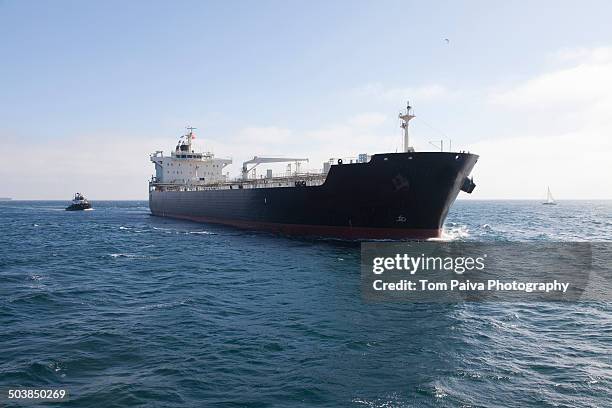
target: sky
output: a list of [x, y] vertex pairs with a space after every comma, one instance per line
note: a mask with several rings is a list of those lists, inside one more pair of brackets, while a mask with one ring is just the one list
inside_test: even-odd
[[259, 154], [310, 157], [309, 168], [320, 168], [328, 158], [397, 151], [403, 142], [397, 114], [409, 99], [417, 117], [411, 123], [411, 142], [418, 151], [434, 150], [441, 139], [455, 150], [468, 150], [481, 156], [473, 172], [477, 188], [469, 199], [543, 199], [548, 185], [557, 199], [612, 199], [612, 23], [612, 1], [262, 1], [54, 1], [0, 0], [0, 195], [20, 199], [70, 199], [75, 190], [84, 192], [91, 199], [147, 199], [147, 182], [154, 170], [148, 155], [157, 150], [170, 151], [187, 125], [197, 127], [197, 148], [234, 161], [228, 171], [237, 177], [242, 162]]

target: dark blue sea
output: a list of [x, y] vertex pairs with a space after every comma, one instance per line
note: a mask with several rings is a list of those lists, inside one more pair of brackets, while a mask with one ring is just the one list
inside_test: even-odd
[[[94, 202], [94, 211], [65, 212], [65, 202], [2, 202], [0, 210], [0, 406], [127, 407], [421, 407], [612, 407], [612, 303], [477, 303], [451, 304], [365, 303], [360, 294], [359, 245], [334, 241], [298, 239], [154, 217], [150, 216], [146, 202]], [[457, 201], [447, 219], [445, 237], [450, 240], [489, 241], [612, 241], [612, 202], [561, 201], [555, 208], [528, 201]], [[8, 388], [66, 388], [70, 398], [62, 402], [10, 402], [5, 398]]]

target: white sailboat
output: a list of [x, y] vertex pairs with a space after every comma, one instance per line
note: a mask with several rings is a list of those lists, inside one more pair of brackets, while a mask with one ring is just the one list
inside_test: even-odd
[[547, 187], [547, 197], [546, 201], [541, 204], [548, 205], [555, 205], [557, 204], [554, 199], [551, 192], [549, 187]]

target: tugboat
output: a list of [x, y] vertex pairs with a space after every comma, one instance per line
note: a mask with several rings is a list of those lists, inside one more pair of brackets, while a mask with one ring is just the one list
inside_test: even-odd
[[92, 207], [90, 203], [87, 200], [82, 194], [77, 192], [74, 196], [73, 201], [72, 199], [72, 204], [66, 208], [66, 211], [77, 211], [91, 209]]

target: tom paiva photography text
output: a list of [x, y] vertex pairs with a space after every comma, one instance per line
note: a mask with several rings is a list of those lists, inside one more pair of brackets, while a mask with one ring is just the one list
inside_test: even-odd
[[[551, 282], [523, 282], [514, 280], [505, 282], [498, 279], [491, 279], [480, 282], [471, 282], [467, 280], [452, 279], [447, 282], [442, 281], [431, 281], [427, 279], [403, 279], [393, 282], [386, 282], [381, 279], [375, 279], [372, 284], [374, 291], [516, 291], [529, 293], [536, 292], [559, 292], [566, 293], [569, 287], [569, 283], [555, 280]], [[477, 257], [454, 257], [426, 256], [422, 254], [416, 257], [405, 254], [397, 254], [392, 257], [374, 257], [372, 263], [372, 272], [376, 275], [380, 275], [387, 271], [403, 271], [413, 275], [420, 271], [438, 271], [453, 272], [460, 275], [467, 271], [481, 271], [485, 269], [487, 254]]]

